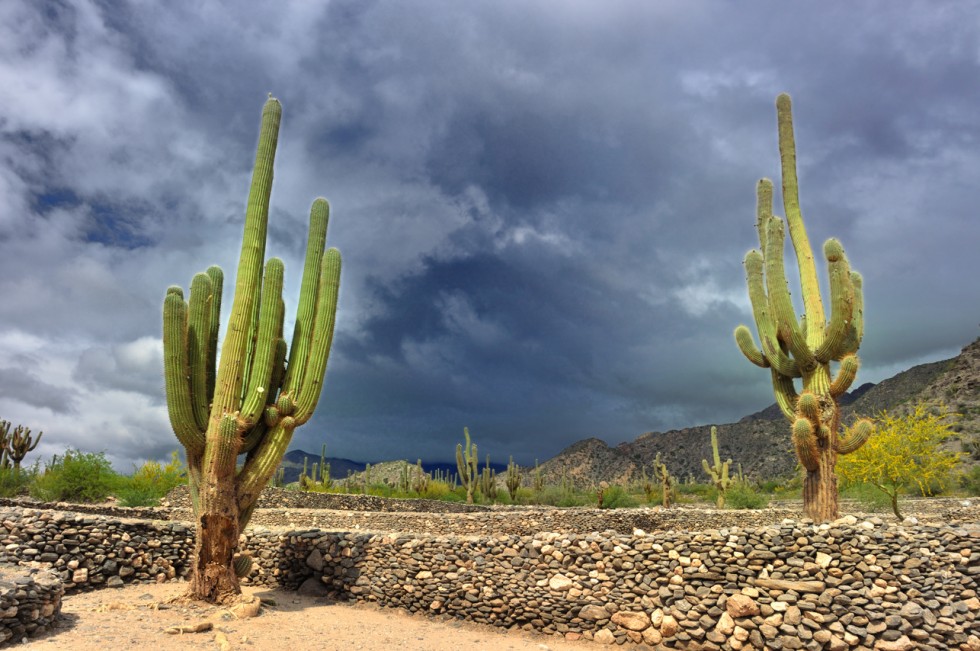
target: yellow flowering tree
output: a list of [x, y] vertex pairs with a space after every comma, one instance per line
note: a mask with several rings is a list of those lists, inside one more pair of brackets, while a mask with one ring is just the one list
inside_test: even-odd
[[933, 487], [944, 488], [950, 473], [960, 461], [961, 453], [943, 448], [943, 443], [954, 435], [951, 424], [956, 415], [950, 413], [945, 405], [935, 408], [919, 402], [907, 415], [891, 415], [885, 410], [875, 420], [876, 431], [858, 451], [840, 459], [837, 468], [840, 477], [844, 482], [866, 483], [874, 486], [889, 496], [893, 512], [899, 519], [903, 519], [898, 507], [898, 494], [903, 487], [915, 484], [923, 495], [931, 495]]

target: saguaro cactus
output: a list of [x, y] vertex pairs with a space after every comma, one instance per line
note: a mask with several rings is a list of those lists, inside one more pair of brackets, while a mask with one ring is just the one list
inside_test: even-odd
[[[839, 398], [851, 385], [860, 366], [856, 353], [863, 335], [862, 277], [851, 269], [840, 242], [832, 238], [823, 245], [830, 278], [831, 318], [826, 320], [811, 249], [800, 211], [790, 96], [782, 93], [776, 101], [782, 178], [782, 195], [788, 228], [797, 259], [805, 314], [797, 320], [786, 281], [783, 261], [784, 241], [783, 220], [772, 215], [772, 182], [764, 178], [758, 183], [757, 223], [761, 249], [748, 252], [744, 261], [750, 298], [761, 347], [756, 346], [750, 330], [742, 324], [735, 331], [735, 340], [743, 353], [753, 364], [770, 370], [776, 400], [787, 419], [792, 423], [792, 438], [797, 455], [806, 472], [803, 491], [804, 513], [816, 521], [828, 521], [839, 516], [837, 480], [835, 470], [838, 455], [857, 451], [874, 429], [869, 420], [859, 420], [846, 436], [841, 433]], [[798, 395], [794, 381], [800, 378], [803, 390]], [[838, 363], [836, 375], [832, 372], [831, 362]]]
[[[241, 593], [238, 577], [247, 574], [251, 559], [236, 554], [240, 532], [248, 521], [260, 493], [277, 469], [295, 428], [309, 420], [319, 399], [334, 330], [341, 261], [337, 249], [324, 250], [329, 208], [324, 198], [313, 202], [300, 299], [287, 366], [287, 346], [283, 336], [284, 302], [282, 296], [283, 262], [273, 257], [263, 267], [274, 159], [281, 116], [281, 104], [270, 96], [264, 107], [254, 170], [246, 211], [245, 226], [229, 325], [221, 350], [220, 363], [215, 371], [223, 271], [215, 266], [193, 277], [188, 302], [179, 286], [168, 288], [164, 303], [163, 326], [167, 401], [172, 428], [186, 451], [190, 491], [197, 524], [195, 558], [189, 592], [193, 597], [217, 603]], [[245, 455], [244, 462], [236, 468], [240, 455]]]
[[717, 508], [721, 509], [724, 508], [726, 492], [733, 482], [729, 475], [729, 471], [732, 461], [730, 458], [723, 462], [721, 461], [719, 451], [717, 439], [717, 428], [713, 425], [710, 431], [713, 456], [713, 464], [709, 465], [706, 459], [702, 459], [702, 467], [711, 479], [713, 484], [718, 491]]
[[662, 504], [664, 508], [670, 508], [674, 500], [674, 493], [677, 480], [670, 473], [665, 463], [661, 461], [660, 453], [657, 453], [653, 465], [654, 471], [660, 481], [662, 492]]
[[517, 494], [522, 482], [522, 475], [521, 468], [513, 462], [513, 457], [511, 456], [508, 463], [505, 482], [511, 501], [516, 502]]
[[465, 447], [461, 444], [457, 444], [456, 453], [457, 470], [460, 483], [465, 488], [467, 496], [467, 503], [474, 503], [473, 494], [476, 487], [478, 475], [478, 454], [476, 444], [471, 443], [470, 436], [468, 432], [468, 428], [464, 427]]

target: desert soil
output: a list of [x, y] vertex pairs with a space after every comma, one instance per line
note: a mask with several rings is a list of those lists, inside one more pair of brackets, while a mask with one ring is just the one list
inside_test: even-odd
[[[180, 599], [186, 589], [185, 582], [130, 586], [69, 595], [64, 598], [58, 628], [11, 648], [87, 651], [118, 651], [130, 649], [179, 650], [277, 650], [284, 649], [436, 651], [457, 651], [468, 648], [525, 651], [587, 651], [596, 647], [591, 641], [567, 641], [561, 637], [514, 631], [450, 620], [442, 620], [369, 605], [330, 602], [322, 598], [266, 588], [244, 588], [245, 594], [272, 601], [275, 605], [264, 605], [258, 617], [238, 619], [225, 609]], [[167, 628], [212, 621], [212, 630], [198, 633], [167, 634]]]

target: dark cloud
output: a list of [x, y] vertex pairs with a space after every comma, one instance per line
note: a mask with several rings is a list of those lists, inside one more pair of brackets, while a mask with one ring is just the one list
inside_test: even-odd
[[758, 177], [779, 178], [774, 99], [783, 90], [793, 94], [803, 208], [813, 248], [836, 235], [865, 279], [867, 325], [861, 381], [878, 380], [908, 365], [953, 354], [978, 334], [975, 242], [976, 173], [980, 155], [977, 4], [879, 3], [843, 7], [616, 1], [520, 4], [437, 0], [400, 4], [345, 0], [289, 6], [176, 2], [151, 6], [106, 0], [36, 3], [14, 0], [0, 42], [0, 219], [0, 294], [9, 309], [0, 323], [0, 351], [7, 366], [30, 369], [31, 392], [13, 385], [0, 395], [3, 412], [18, 418], [68, 397], [74, 418], [55, 418], [46, 445], [108, 446], [118, 464], [166, 454], [174, 446], [159, 385], [160, 304], [165, 289], [216, 263], [225, 268], [228, 311], [261, 103], [271, 91], [285, 104], [267, 252], [286, 261], [287, 330], [295, 311], [310, 202], [323, 194], [332, 204], [331, 244], [341, 247], [345, 261], [337, 337], [321, 407], [293, 444], [358, 459], [450, 457], [465, 425], [495, 458], [544, 459], [577, 439], [598, 435], [614, 443], [650, 430], [738, 419], [772, 401], [768, 377], [741, 357], [730, 333], [750, 317], [741, 260], [755, 242], [754, 189]]

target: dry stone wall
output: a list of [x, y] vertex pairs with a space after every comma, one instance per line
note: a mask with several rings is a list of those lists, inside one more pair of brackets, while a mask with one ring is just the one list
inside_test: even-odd
[[[958, 523], [895, 525], [878, 518], [847, 517], [829, 525], [817, 525], [798, 520], [703, 527], [701, 521], [654, 521], [653, 512], [645, 515], [655, 526], [644, 531], [564, 532], [438, 536], [424, 533], [363, 533], [339, 530], [250, 528], [243, 536], [244, 547], [256, 560], [249, 583], [307, 590], [422, 613], [609, 643], [637, 644], [676, 649], [809, 649], [899, 651], [915, 649], [953, 649], [980, 651], [980, 527], [974, 510]], [[0, 509], [0, 561], [57, 573], [66, 592], [185, 577], [193, 545], [193, 529], [182, 523], [115, 518], [16, 507]]]

